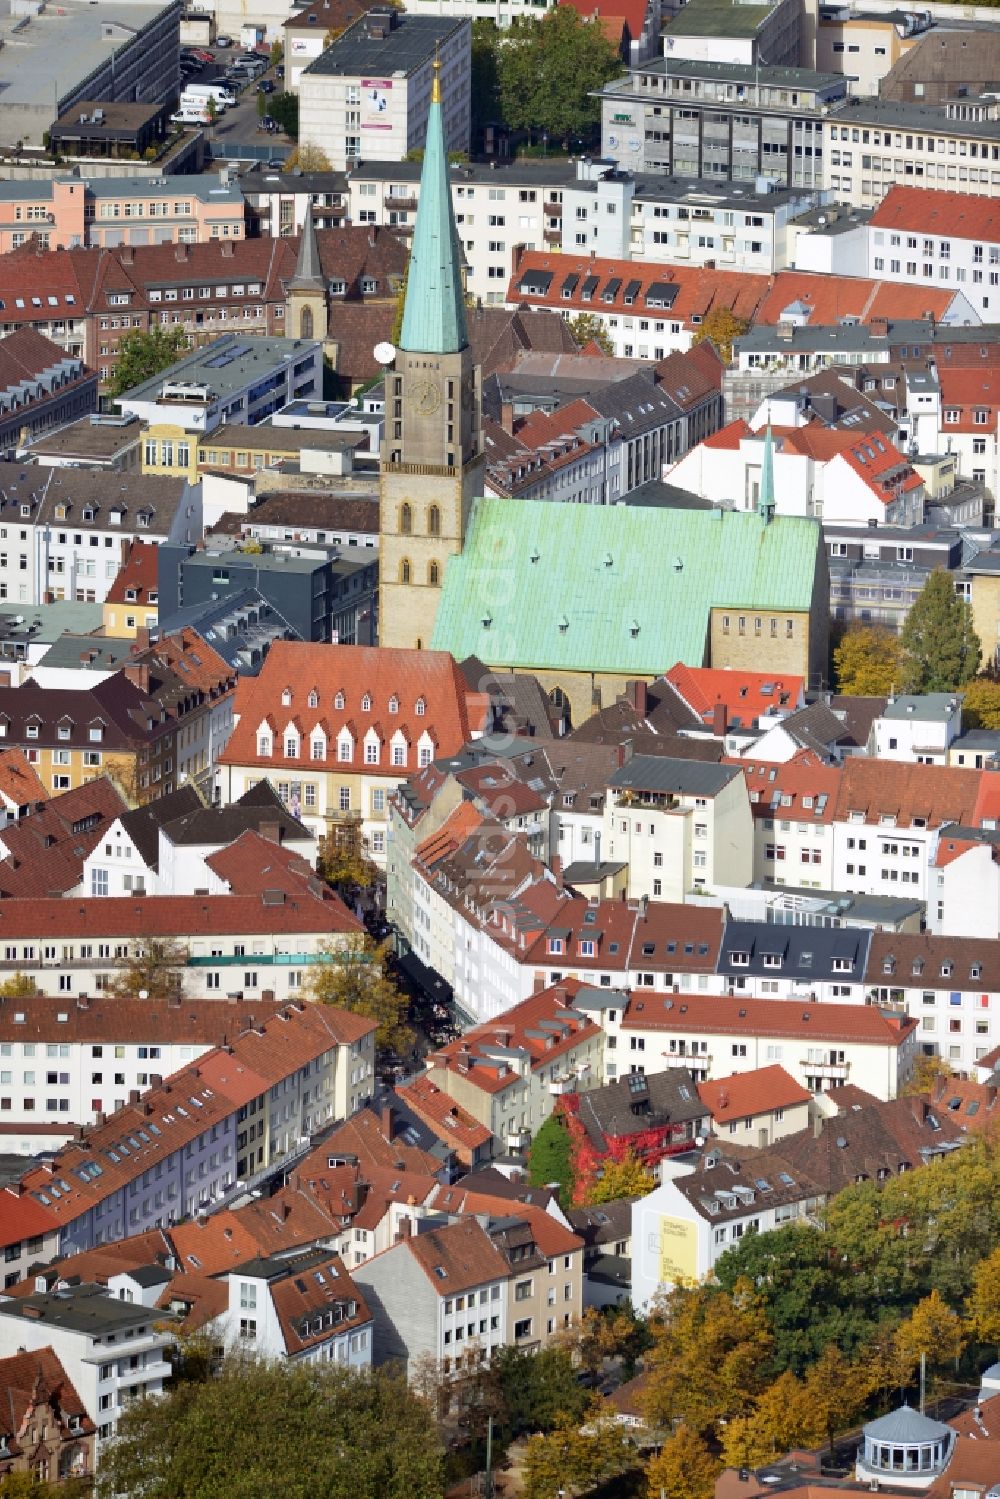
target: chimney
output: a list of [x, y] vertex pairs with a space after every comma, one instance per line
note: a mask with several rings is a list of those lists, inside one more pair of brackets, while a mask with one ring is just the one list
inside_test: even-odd
[[123, 244], [119, 249], [118, 257], [121, 264], [130, 265], [134, 264], [134, 252], [133, 247], [129, 244]]
[[297, 1170], [289, 1173], [287, 1180], [287, 1184], [289, 1188], [296, 1191], [300, 1189], [301, 1181], [300, 1174]]
[[162, 1075], [158, 1074], [150, 1074], [150, 1087], [153, 1089], [160, 1087], [162, 1084]]
[[96, 1128], [104, 1125], [106, 1121], [106, 1114], [102, 1109], [95, 1112], [94, 1120]]
[[262, 991], [261, 996], [262, 1002], [266, 1004], [273, 1003], [275, 1000], [275, 991], [272, 989], [266, 989]]
[[20, 1197], [25, 1194], [26, 1189], [23, 1183], [19, 1181], [14, 1181], [7, 1185], [6, 1189], [13, 1197]]
[[168, 1008], [180, 1008], [181, 1004], [181, 995], [178, 993], [173, 993], [168, 996]]
[[150, 678], [149, 664], [130, 662], [123, 667], [123, 672], [126, 678], [145, 694], [149, 694]]
[[869, 332], [871, 337], [883, 339], [888, 338], [889, 326], [887, 317], [872, 317], [869, 322]]
[[505, 400], [501, 402], [500, 415], [500, 424], [503, 430], [510, 435], [513, 435], [514, 425], [513, 405], [511, 401]]
[[393, 1108], [388, 1104], [383, 1106], [381, 1113], [381, 1129], [384, 1136], [387, 1141], [392, 1141], [394, 1133], [394, 1127], [395, 1121]]
[[635, 679], [626, 682], [626, 700], [639, 717], [646, 718], [648, 710], [648, 689], [645, 681]]
[[564, 888], [563, 867], [561, 858], [557, 855], [550, 856], [550, 867], [557, 889], [561, 890]]
[[554, 1001], [557, 1007], [568, 1007], [569, 1003], [568, 992], [564, 986], [560, 985], [554, 989]]
[[634, 750], [632, 739], [625, 739], [617, 748], [617, 765], [619, 769], [627, 764], [633, 756]]
[[175, 252], [175, 257], [178, 262], [183, 263], [187, 261], [188, 257], [188, 249], [186, 244], [179, 243], [174, 246]]
[[85, 995], [79, 995], [77, 998], [77, 1008], [84, 1011], [89, 1009], [89, 996]]
[[133, 649], [133, 653], [138, 654], [149, 648], [150, 642], [150, 631], [147, 626], [136, 629], [135, 642]]
[[261, 837], [266, 840], [276, 844], [280, 843], [280, 826], [278, 822], [274, 821], [260, 823], [258, 830]]
[[42, 1316], [42, 1309], [33, 1305], [28, 1305], [23, 1308], [22, 1316], [34, 1320], [41, 1320]]
[[411, 1218], [407, 1216], [400, 1218], [397, 1235], [397, 1242], [412, 1237], [413, 1226]]
[[713, 706], [712, 719], [712, 732], [715, 737], [723, 738], [727, 734], [728, 722], [728, 711], [725, 702], [718, 702]]
[[131, 1089], [129, 1092], [129, 1104], [132, 1105], [138, 1104], [141, 1096], [139, 1089]]

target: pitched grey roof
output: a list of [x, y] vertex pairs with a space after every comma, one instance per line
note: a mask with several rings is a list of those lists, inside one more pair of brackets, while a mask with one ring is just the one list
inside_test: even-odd
[[731, 781], [743, 773], [740, 766], [706, 763], [649, 755], [636, 755], [624, 766], [614, 772], [609, 779], [609, 786], [649, 791], [689, 795], [715, 796]]
[[951, 1427], [921, 1414], [905, 1403], [901, 1408], [864, 1426], [864, 1436], [881, 1441], [899, 1443], [921, 1443], [955, 1436]]
[[312, 201], [307, 204], [306, 214], [300, 239], [297, 261], [294, 274], [288, 283], [288, 289], [317, 289], [325, 293], [327, 283], [322, 271], [314, 223]]
[[122, 815], [120, 823], [139, 853], [147, 868], [155, 871], [158, 867], [158, 834], [160, 827], [177, 818], [183, 817], [204, 807], [201, 799], [192, 785], [186, 785], [171, 793]]

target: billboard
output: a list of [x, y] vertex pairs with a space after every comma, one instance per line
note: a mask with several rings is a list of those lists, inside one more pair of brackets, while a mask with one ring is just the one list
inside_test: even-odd
[[698, 1226], [692, 1221], [662, 1214], [660, 1221], [660, 1254], [659, 1279], [662, 1284], [670, 1285], [682, 1281], [694, 1282], [699, 1279], [698, 1262]]
[[391, 92], [393, 86], [392, 79], [366, 78], [361, 80], [361, 128], [371, 130], [388, 130], [392, 128], [387, 118]]

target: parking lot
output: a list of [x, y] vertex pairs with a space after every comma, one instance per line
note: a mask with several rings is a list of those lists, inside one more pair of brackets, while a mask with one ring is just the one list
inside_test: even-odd
[[284, 131], [271, 135], [258, 131], [257, 99], [259, 83], [266, 80], [274, 84], [274, 94], [282, 92], [284, 87], [283, 81], [272, 67], [252, 81], [243, 83], [235, 79], [225, 77], [226, 70], [238, 58], [246, 54], [247, 49], [238, 44], [228, 49], [213, 45], [206, 49], [214, 54], [215, 62], [203, 64], [198, 71], [182, 81], [182, 89], [194, 84], [220, 83], [238, 93], [238, 102], [219, 117], [211, 132], [213, 138], [223, 142], [227, 136], [234, 141], [247, 142], [259, 141], [262, 145], [269, 142], [286, 147], [292, 144]]

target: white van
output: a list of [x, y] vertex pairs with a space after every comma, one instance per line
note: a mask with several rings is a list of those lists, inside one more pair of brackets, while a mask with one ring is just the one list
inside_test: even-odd
[[217, 105], [225, 107], [236, 103], [236, 96], [232, 89], [225, 85], [217, 83], [191, 84], [185, 87], [181, 95], [181, 103], [182, 107], [186, 100], [214, 98]]
[[[209, 120], [206, 110], [207, 101], [197, 101], [181, 102], [180, 107], [170, 118], [172, 124], [208, 124]], [[225, 112], [220, 108], [219, 113]]]

